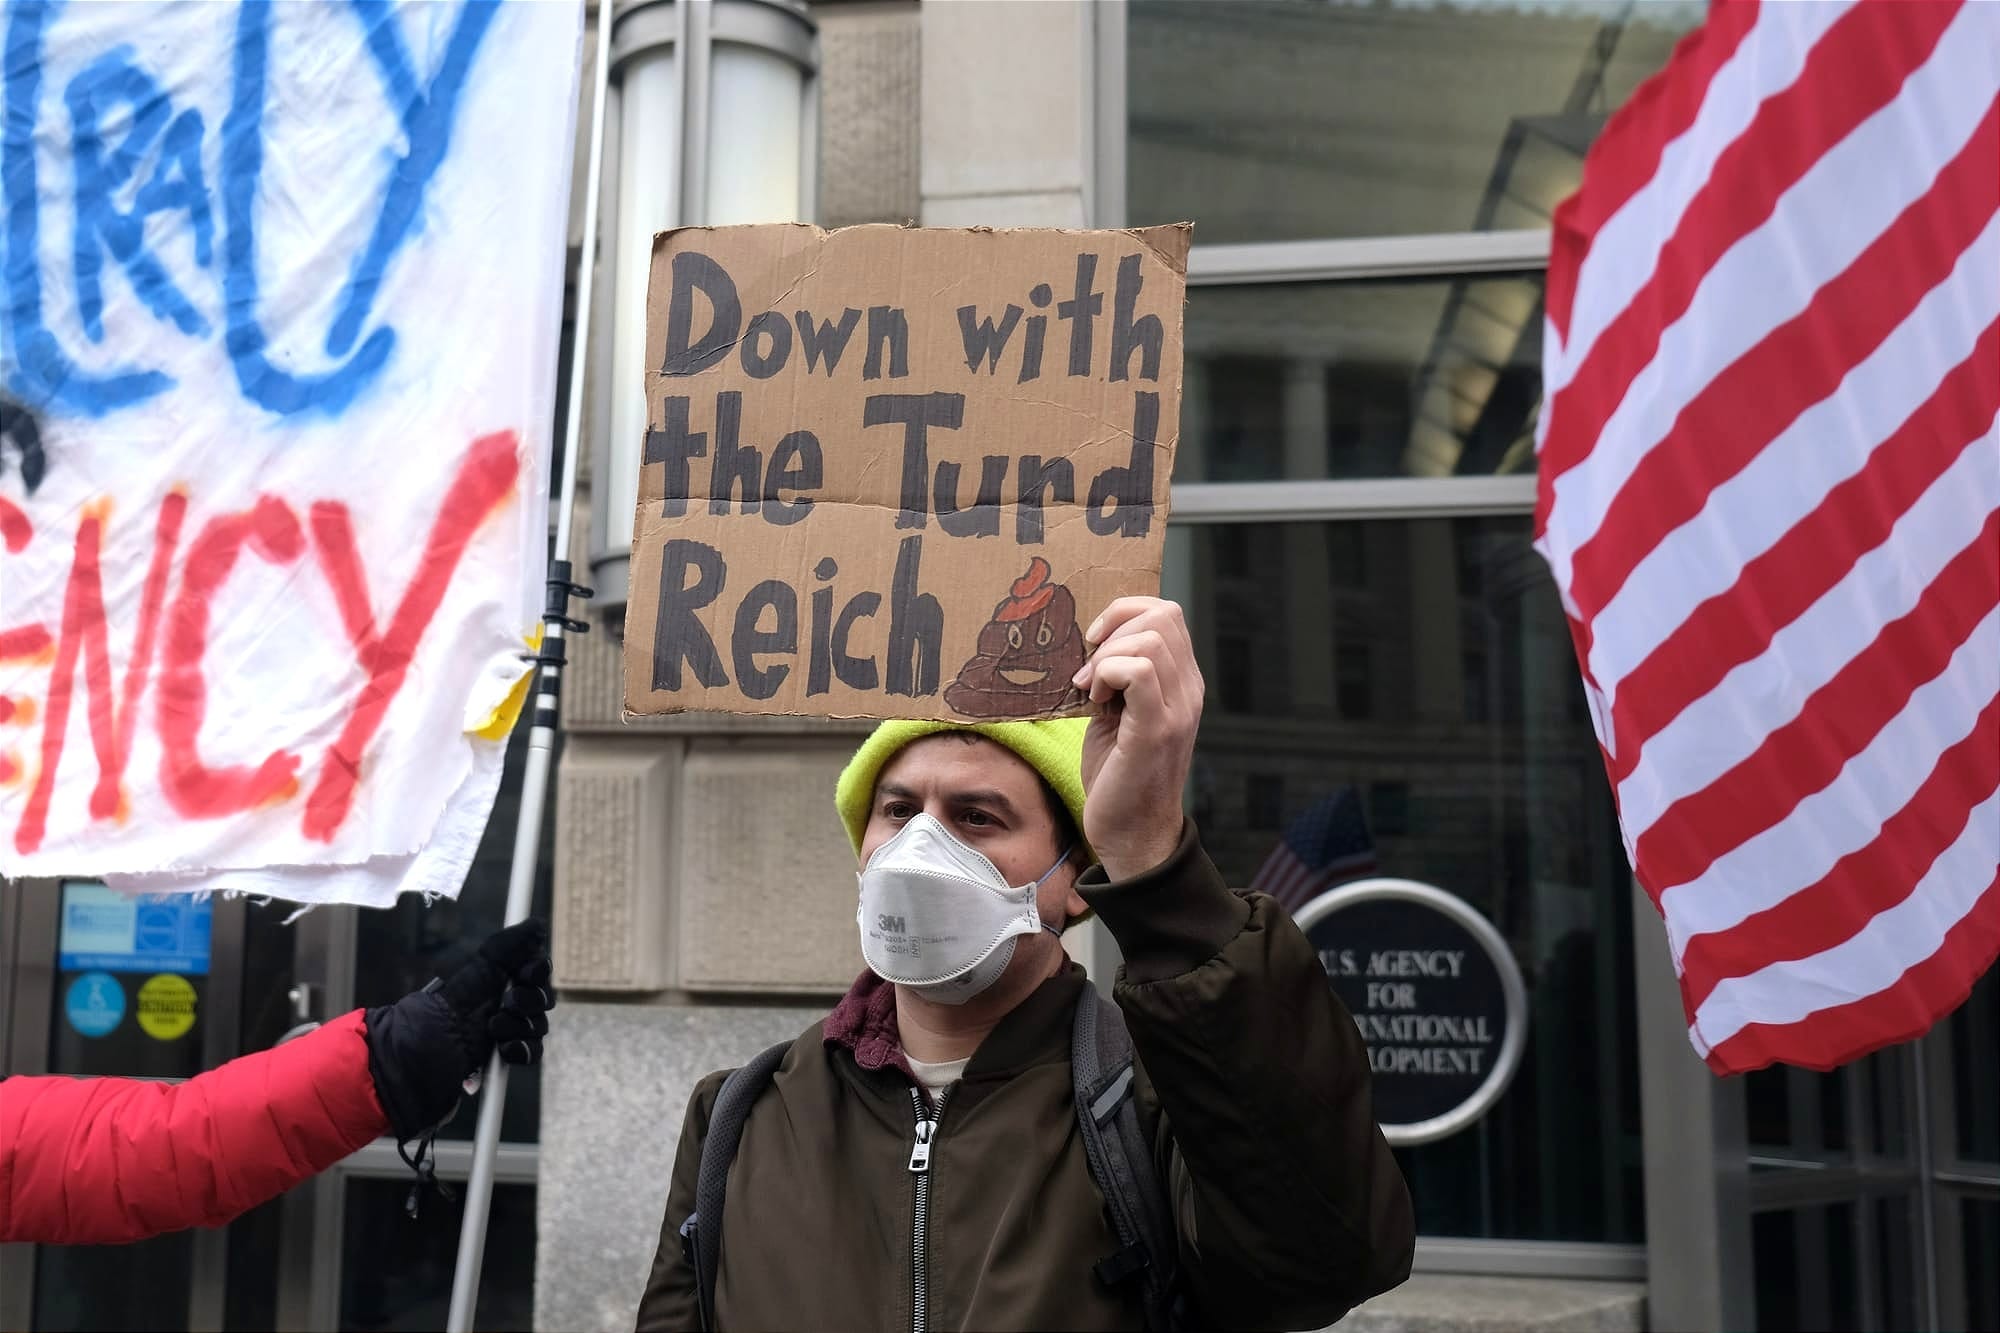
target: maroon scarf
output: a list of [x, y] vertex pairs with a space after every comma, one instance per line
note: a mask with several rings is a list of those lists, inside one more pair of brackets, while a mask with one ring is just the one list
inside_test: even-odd
[[864, 970], [823, 1023], [823, 1038], [826, 1044], [842, 1046], [850, 1051], [859, 1067], [872, 1071], [892, 1066], [915, 1080], [901, 1047], [894, 986], [869, 970]]

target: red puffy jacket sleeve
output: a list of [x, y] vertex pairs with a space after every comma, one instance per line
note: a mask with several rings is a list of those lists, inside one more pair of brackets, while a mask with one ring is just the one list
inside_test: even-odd
[[362, 1012], [357, 1010], [283, 1046], [243, 1057], [180, 1084], [121, 1078], [16, 1077], [0, 1081], [0, 1241], [69, 1244], [123, 1243], [193, 1226], [218, 1226], [329, 1166], [388, 1130], [371, 1078]]

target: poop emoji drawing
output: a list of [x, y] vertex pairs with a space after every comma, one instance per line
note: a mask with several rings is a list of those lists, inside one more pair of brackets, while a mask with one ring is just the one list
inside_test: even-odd
[[1051, 581], [1051, 566], [1037, 555], [977, 636], [975, 653], [945, 691], [945, 703], [957, 712], [970, 717], [1016, 717], [1054, 710], [1070, 696], [1072, 678], [1085, 662], [1085, 646], [1076, 622], [1076, 602], [1069, 588]]

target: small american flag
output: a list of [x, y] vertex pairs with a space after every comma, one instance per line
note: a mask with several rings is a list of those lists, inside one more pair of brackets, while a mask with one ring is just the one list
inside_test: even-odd
[[1360, 877], [1378, 866], [1359, 794], [1352, 786], [1341, 786], [1317, 801], [1291, 822], [1250, 883], [1250, 889], [1267, 893], [1289, 912], [1294, 912], [1339, 880]]
[[1562, 596], [1636, 877], [1663, 914], [1695, 1049], [1721, 1074], [1785, 1062], [1823, 1070], [1919, 1034], [1960, 1003], [2000, 950], [2000, 129], [2000, 4], [1943, 0], [1827, 0], [1795, 4], [1716, 0], [1705, 23], [1608, 124], [1554, 225], [1539, 450], [1538, 542]]

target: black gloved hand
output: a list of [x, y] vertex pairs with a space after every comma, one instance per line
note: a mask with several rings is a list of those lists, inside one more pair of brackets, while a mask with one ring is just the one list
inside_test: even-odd
[[548, 1026], [546, 1013], [555, 1003], [551, 982], [548, 927], [540, 919], [530, 918], [488, 937], [475, 957], [443, 982], [441, 993], [458, 1022], [458, 1035], [474, 1068], [482, 1068], [497, 1046], [504, 1062], [518, 1066], [538, 1063]]
[[488, 937], [474, 957], [443, 981], [436, 981], [390, 1005], [368, 1010], [365, 1021], [372, 1075], [384, 1110], [399, 1141], [415, 1140], [448, 1118], [456, 1106], [467, 1076], [483, 1067], [496, 1048], [507, 1063], [524, 1065], [538, 1062], [548, 1027], [546, 1012], [554, 1003], [546, 923], [532, 918]]

